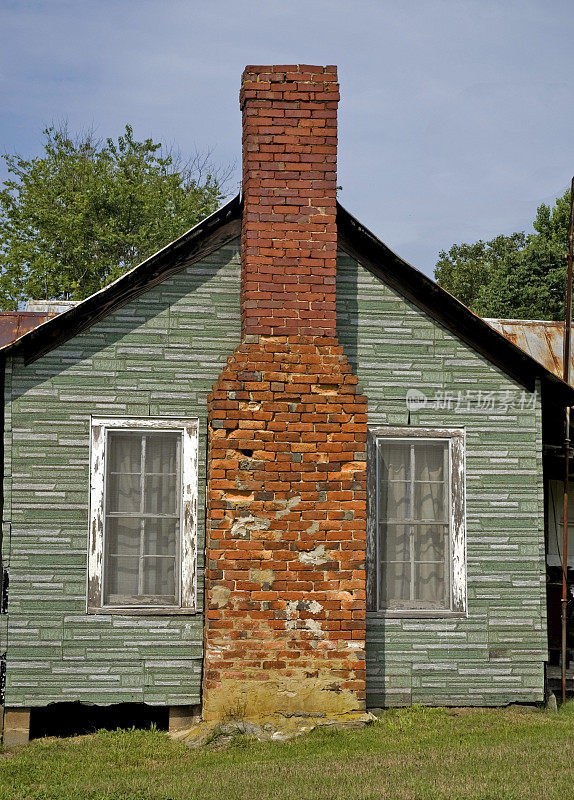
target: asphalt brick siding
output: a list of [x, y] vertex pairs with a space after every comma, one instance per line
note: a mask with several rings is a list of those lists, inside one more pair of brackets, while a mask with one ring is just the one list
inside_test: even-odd
[[[19, 362], [7, 365], [5, 554], [10, 570], [7, 706], [42, 705], [54, 701], [119, 702], [145, 702], [157, 704], [199, 703], [203, 644], [204, 492], [208, 394], [239, 339], [239, 239], [159, 285], [26, 368]], [[111, 415], [200, 417], [198, 530], [199, 542], [198, 614], [187, 616], [85, 615], [89, 468], [89, 423], [91, 415]]]
[[[200, 510], [204, 501], [206, 397], [239, 340], [239, 245], [238, 241], [172, 278], [27, 367], [18, 362], [7, 364], [4, 554], [11, 571], [8, 656], [7, 705], [23, 706], [78, 699], [93, 702], [145, 701], [159, 704], [198, 703], [200, 687], [203, 615], [176, 617], [86, 616], [85, 605], [88, 493], [89, 420], [91, 414], [192, 416], [200, 418]], [[469, 618], [446, 620], [367, 620], [367, 693], [370, 706], [413, 702], [487, 705], [542, 699], [546, 647], [541, 467], [540, 404], [535, 409], [504, 416], [426, 411], [411, 415], [411, 424], [465, 426], [467, 433], [467, 517]], [[369, 400], [369, 424], [407, 424], [405, 392], [411, 387], [426, 391], [470, 389], [522, 391], [511, 380], [344, 254], [340, 254], [337, 281], [337, 334]], [[204, 517], [199, 513], [200, 584], [197, 598], [202, 599]]]
[[[367, 700], [369, 706], [417, 703], [479, 705], [540, 701], [543, 697], [544, 662], [546, 658], [545, 582], [541, 442], [541, 412], [539, 398], [533, 409], [502, 414], [425, 410], [411, 414], [410, 425], [466, 428], [468, 617], [463, 619], [384, 619], [367, 615]], [[478, 390], [521, 393], [522, 388], [346, 254], [340, 252], [337, 279], [337, 335], [368, 399], [368, 424], [407, 425], [406, 390], [413, 387], [427, 393]]]

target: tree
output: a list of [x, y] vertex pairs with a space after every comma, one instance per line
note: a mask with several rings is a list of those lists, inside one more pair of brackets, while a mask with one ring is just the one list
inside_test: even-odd
[[564, 195], [558, 198], [552, 208], [544, 204], [540, 205], [533, 223], [534, 233], [517, 232], [508, 236], [500, 235], [487, 242], [481, 240], [473, 244], [454, 244], [448, 252], [440, 251], [434, 274], [439, 283], [479, 315], [489, 317], [543, 319], [559, 320], [564, 318], [565, 304], [566, 254], [570, 203], [570, 189]]
[[208, 156], [197, 155], [188, 162], [149, 139], [136, 141], [131, 126], [126, 125], [125, 133], [116, 139], [96, 140], [91, 132], [72, 139], [65, 126], [44, 130], [44, 153], [38, 158], [26, 159], [19, 155], [3, 155], [9, 175], [0, 192], [0, 309], [14, 309], [24, 299], [84, 299], [177, 237], [216, 209], [223, 198], [222, 185], [230, 176], [209, 168]]

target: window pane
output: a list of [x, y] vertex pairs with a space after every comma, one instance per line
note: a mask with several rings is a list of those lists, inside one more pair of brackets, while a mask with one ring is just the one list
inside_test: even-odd
[[411, 604], [410, 595], [411, 565], [406, 562], [386, 562], [381, 565], [381, 583], [380, 602], [383, 607], [405, 608]]
[[177, 541], [179, 533], [179, 520], [145, 519], [145, 554], [150, 555], [175, 556], [177, 551]]
[[448, 526], [428, 525], [419, 525], [415, 527], [414, 544], [414, 561], [421, 561], [444, 562], [449, 544], [448, 538], [449, 532]]
[[144, 504], [145, 502], [145, 512], [149, 514], [169, 514], [173, 515], [177, 513], [177, 498], [176, 489], [179, 488], [176, 482], [176, 475], [163, 476], [159, 475], [148, 475], [146, 478]]
[[110, 472], [118, 472], [123, 474], [137, 472], [141, 472], [141, 434], [110, 431], [108, 435], [108, 468]]
[[379, 518], [385, 520], [404, 520], [410, 517], [410, 500], [411, 484], [405, 481], [383, 482], [379, 495]]
[[414, 496], [414, 518], [418, 520], [447, 521], [447, 500], [448, 496], [446, 482], [448, 470], [448, 442], [438, 440], [434, 442], [416, 442], [414, 449], [415, 477]]
[[140, 548], [141, 522], [139, 518], [127, 518], [109, 517], [106, 526], [106, 546], [107, 552], [111, 555], [118, 555], [125, 556], [129, 555], [139, 557]]
[[411, 533], [411, 526], [387, 524], [383, 523], [380, 526], [380, 534], [382, 546], [381, 551], [381, 557], [384, 562], [397, 561], [410, 561]]
[[179, 482], [178, 469], [180, 438], [178, 434], [162, 433], [147, 435], [146, 445], [145, 468], [146, 473], [144, 497], [145, 512], [149, 514], [177, 514]]
[[180, 438], [179, 434], [161, 433], [147, 434], [146, 449], [146, 465], [145, 470], [147, 474], [157, 473], [162, 474], [175, 474], [178, 469], [178, 447], [180, 442]]
[[449, 604], [446, 591], [447, 583], [445, 580], [445, 568], [444, 563], [416, 563], [414, 567], [414, 594], [415, 602], [419, 607], [440, 608], [448, 608]]
[[152, 557], [145, 557], [144, 590], [145, 595], [169, 597], [175, 603], [175, 559], [167, 557]]
[[385, 441], [380, 439], [378, 448], [380, 460], [379, 467], [380, 479], [384, 481], [400, 480], [404, 481], [410, 478], [409, 471], [410, 443], [402, 441], [392, 440]]
[[439, 440], [434, 442], [418, 442], [414, 443], [415, 457], [415, 472], [414, 479], [418, 481], [444, 481], [445, 454], [448, 449], [448, 442]]
[[134, 557], [118, 556], [108, 555], [107, 561], [106, 578], [106, 602], [108, 602], [114, 597], [129, 597], [138, 595], [139, 563], [139, 557]]
[[414, 484], [414, 496], [413, 519], [419, 521], [442, 522], [447, 520], [447, 510], [446, 505], [447, 493], [445, 484], [436, 482], [418, 482]]
[[109, 474], [106, 489], [107, 512], [122, 512], [133, 514], [140, 512], [141, 494], [141, 476], [130, 474]]

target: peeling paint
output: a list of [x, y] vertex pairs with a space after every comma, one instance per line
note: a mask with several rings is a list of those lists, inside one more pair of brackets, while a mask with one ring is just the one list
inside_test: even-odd
[[270, 526], [270, 521], [268, 518], [262, 517], [249, 516], [236, 519], [231, 526], [230, 537], [245, 540], [250, 539], [252, 532], [268, 530]]
[[253, 583], [261, 584], [262, 588], [267, 589], [271, 587], [275, 579], [275, 573], [269, 569], [262, 569], [252, 568], [249, 573], [250, 581]]
[[316, 566], [332, 561], [331, 557], [326, 550], [325, 545], [321, 544], [313, 550], [300, 553], [299, 560], [303, 563]]
[[217, 605], [218, 609], [224, 607], [228, 602], [231, 591], [228, 587], [217, 585], [211, 589], [210, 596], [209, 600], [211, 604]]

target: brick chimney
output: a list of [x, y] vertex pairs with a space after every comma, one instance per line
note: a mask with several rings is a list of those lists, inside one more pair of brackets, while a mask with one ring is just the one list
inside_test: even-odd
[[243, 114], [243, 182], [244, 210], [242, 236], [242, 322], [244, 335], [280, 335], [335, 336], [335, 287], [337, 240], [336, 215], [337, 111], [339, 96], [336, 67], [286, 66], [280, 67], [247, 67], [243, 75], [240, 101]]
[[366, 400], [357, 390], [357, 381], [336, 339], [336, 171], [338, 86], [335, 66], [248, 66], [243, 75], [240, 99], [243, 115], [242, 342], [231, 357], [208, 399], [209, 427], [205, 648], [203, 714], [209, 720], [235, 713], [251, 719], [297, 714], [339, 718], [364, 711], [365, 684]]

